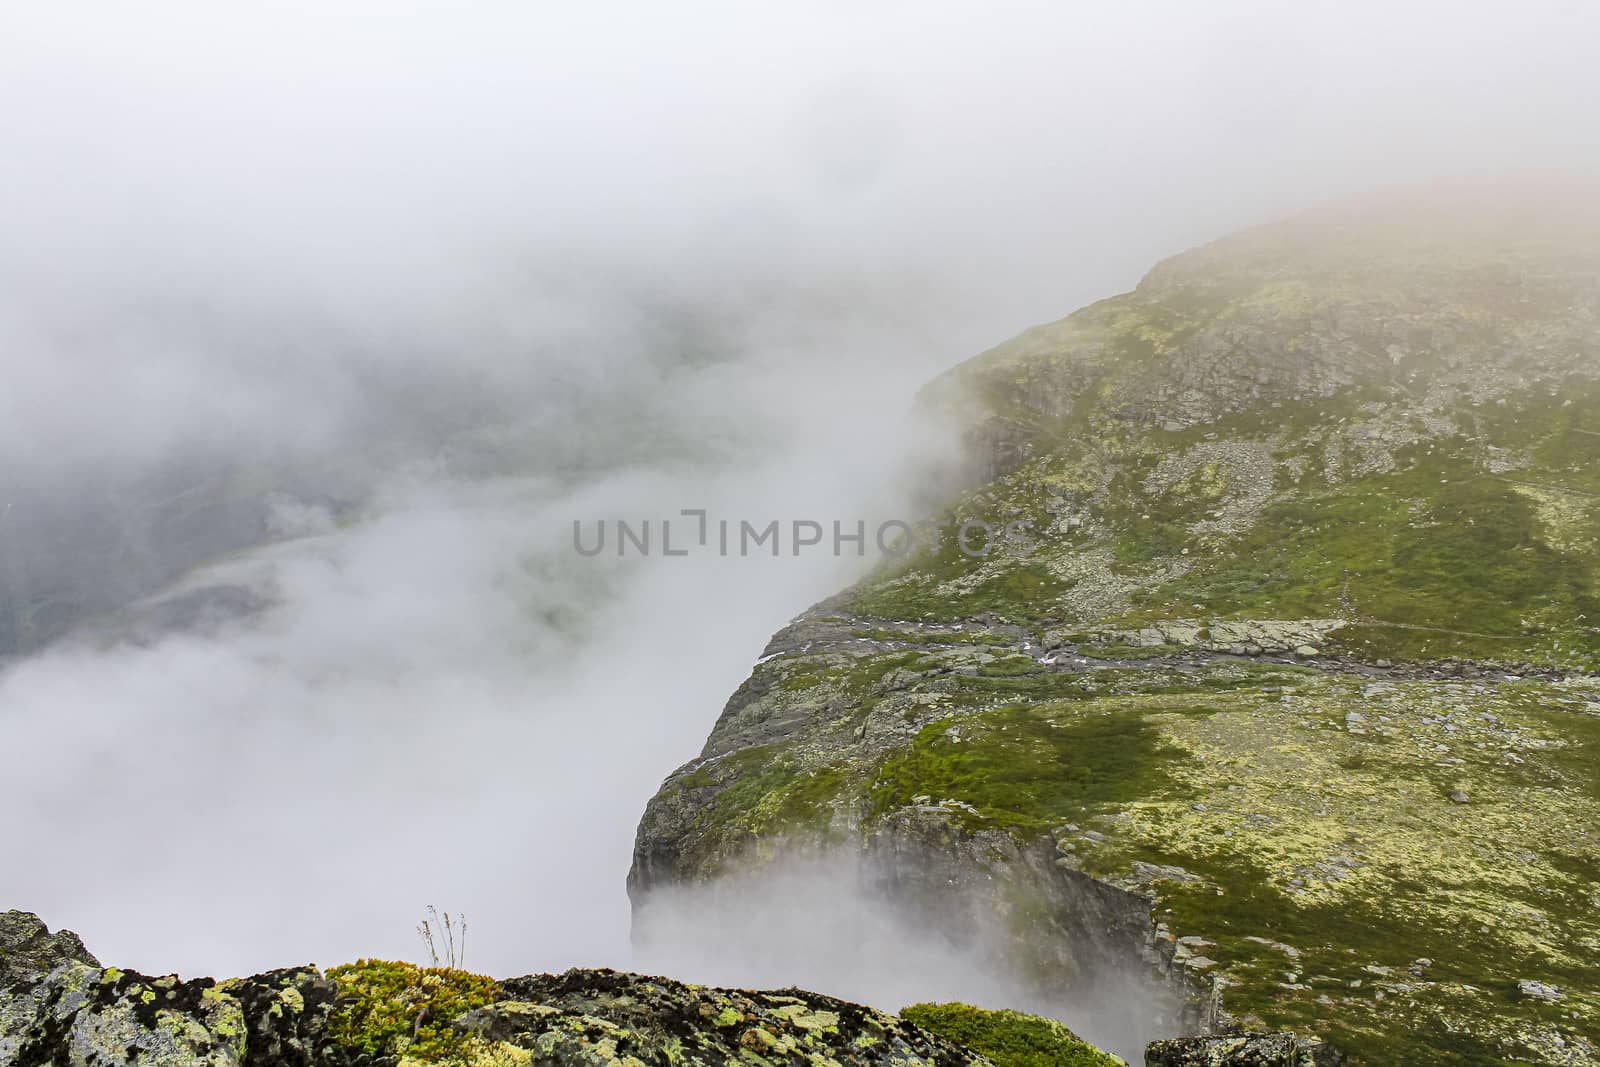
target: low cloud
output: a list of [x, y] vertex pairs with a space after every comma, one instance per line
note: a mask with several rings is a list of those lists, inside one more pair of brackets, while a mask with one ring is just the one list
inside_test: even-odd
[[[0, 20], [0, 648], [25, 654], [1, 667], [0, 904], [78, 929], [103, 958], [146, 969], [225, 974], [312, 959], [419, 955], [412, 929], [428, 902], [472, 917], [471, 967], [501, 973], [630, 960], [624, 880], [635, 821], [660, 779], [691, 754], [775, 627], [858, 572], [853, 558], [582, 561], [570, 551], [571, 520], [668, 515], [689, 506], [755, 517], [881, 519], [910, 513], [915, 471], [934, 447], [902, 419], [917, 385], [1025, 326], [1128, 287], [1160, 256], [1338, 193], [1443, 174], [1591, 166], [1594, 17], [1583, 5], [1535, 1], [1498, 16], [1441, 4], [1060, 6], [1029, 3], [771, 7], [734, 4], [266, 3], [243, 10], [186, 1], [149, 7], [8, 6]], [[885, 962], [869, 986], [796, 964], [795, 978], [879, 1000], [918, 999], [909, 967]], [[884, 959], [922, 960], [914, 931], [883, 944]]]
[[948, 890], [932, 915], [883, 890], [884, 876], [861, 852], [804, 852], [708, 884], [654, 889], [643, 899], [635, 927], [635, 966], [650, 973], [664, 972], [685, 980], [736, 987], [815, 989], [894, 1012], [912, 1003], [957, 1001], [992, 1008], [1010, 1008], [1062, 1019], [1080, 1036], [1137, 1064], [1148, 1041], [1176, 1035], [1180, 997], [1151, 977], [1136, 958], [1121, 966], [1103, 962], [1071, 988], [1028, 977], [1037, 970], [1021, 959], [992, 899], [972, 894], [970, 888]]

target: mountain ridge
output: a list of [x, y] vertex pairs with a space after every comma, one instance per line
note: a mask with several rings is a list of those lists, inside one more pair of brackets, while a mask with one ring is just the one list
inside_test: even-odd
[[[1600, 872], [1600, 453], [1600, 247], [1592, 185], [1500, 203], [1496, 185], [1376, 197], [1228, 237], [1163, 262], [1136, 287], [983, 353], [923, 389], [920, 402], [958, 416], [969, 448], [968, 485], [940, 520], [1028, 530], [973, 557], [949, 541], [891, 564], [795, 620], [726, 706], [701, 754], [665, 782], [641, 821], [630, 883], [639, 935], [649, 938], [656, 893], [726, 879], [808, 850], [860, 857], [872, 887], [952, 922], [976, 905], [939, 898], [937, 884], [1002, 886], [1030, 903], [987, 953], [1033, 975], [1091, 1040], [1092, 1022], [1070, 1014], [1110, 955], [1136, 963], [1169, 1009], [1153, 1025], [1191, 1033], [1242, 1022], [1321, 1033], [1363, 1063], [1597, 1063], [1600, 935], [1588, 889]], [[910, 879], [903, 857], [914, 852], [935, 874]]]

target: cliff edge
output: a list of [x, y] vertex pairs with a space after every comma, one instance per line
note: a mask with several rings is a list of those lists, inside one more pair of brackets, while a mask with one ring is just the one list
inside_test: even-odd
[[802, 853], [850, 856], [867, 883], [948, 940], [970, 937], [976, 915], [1000, 918], [985, 952], [1066, 1009], [1110, 971], [1136, 970], [1153, 1000], [1152, 1036], [1211, 1033], [1234, 1023], [1322, 1036], [1363, 1064], [1600, 1064], [1600, 283], [1600, 197], [1591, 183], [1411, 189], [1344, 203], [1210, 244], [1158, 265], [1136, 288], [983, 353], [926, 388], [921, 399], [963, 419], [975, 485], [937, 519], [942, 533], [781, 631], [718, 719], [702, 752], [665, 781], [640, 822], [631, 877], [637, 939], [652, 938], [660, 901], [680, 888], [719, 883]]

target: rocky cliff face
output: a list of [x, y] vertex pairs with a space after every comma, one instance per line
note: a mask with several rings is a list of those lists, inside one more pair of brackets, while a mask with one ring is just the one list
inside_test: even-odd
[[[1519, 199], [1477, 186], [1348, 204], [1196, 249], [1159, 266], [1135, 289], [987, 352], [929, 387], [923, 399], [962, 412], [984, 482], [940, 516], [945, 537], [795, 620], [727, 705], [700, 755], [668, 779], [641, 820], [631, 881], [638, 927], [647, 937], [657, 889], [716, 880], [807, 849], [867, 856], [877, 884], [912, 907], [958, 914], [981, 884], [1011, 921], [1010, 961], [1068, 1002], [1115, 960], [1136, 965], [1167, 1006], [1153, 1031], [1209, 1031], [1230, 1020], [1321, 1035], [1369, 1064], [1600, 1063], [1600, 1003], [1600, 507], [1600, 197], [1564, 186]], [[906, 884], [892, 859], [915, 840], [926, 878]]]

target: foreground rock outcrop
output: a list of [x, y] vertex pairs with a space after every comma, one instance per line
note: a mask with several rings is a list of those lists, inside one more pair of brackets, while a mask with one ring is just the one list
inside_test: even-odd
[[[97, 964], [71, 933], [51, 935], [34, 915], [11, 911], [0, 915], [0, 1067], [229, 1067], [349, 1067], [386, 1064], [541, 1065], [568, 1067], [721, 1067], [726, 1064], [828, 1064], [840, 1067], [983, 1067], [992, 1061], [922, 1027], [862, 1006], [799, 990], [759, 991], [718, 989], [605, 970], [581, 970], [496, 981], [460, 971], [372, 961], [332, 969], [296, 968], [231, 980], [152, 977]], [[1057, 1046], [1082, 1052], [1085, 1066], [1117, 1062], [1083, 1045], [1057, 1026]]]
[[72, 932], [49, 933], [42, 921], [27, 912], [0, 912], [0, 1067], [107, 1067], [121, 1064], [154, 1067], [216, 1067], [251, 1064], [309, 1067], [314, 1064], [343, 1065], [349, 1060], [333, 1035], [338, 984], [311, 968], [297, 968], [226, 981], [146, 976], [99, 964]]
[[[1125, 1062], [1087, 1044], [1055, 1019], [959, 1004], [913, 1004], [898, 1016], [807, 991], [722, 989], [608, 970], [579, 970], [496, 981], [460, 970], [367, 960], [330, 969], [290, 968], [239, 979], [153, 977], [98, 964], [71, 932], [51, 933], [36, 916], [11, 910], [0, 918], [0, 1067], [420, 1067], [427, 1064], [491, 1067], [777, 1067], [1115, 1067]], [[1148, 1062], [1163, 1067], [1335, 1067], [1319, 1046], [1282, 1035], [1243, 1035], [1234, 1039], [1153, 1047]]]
[[64, 963], [76, 962], [98, 967], [98, 962], [73, 932], [64, 930], [52, 933], [43, 921], [28, 912], [10, 911], [0, 914], [0, 987], [16, 982], [37, 980]]
[[[1568, 187], [1514, 201], [1491, 187], [1428, 191], [1340, 206], [1199, 248], [1158, 266], [1137, 288], [999, 346], [929, 386], [924, 399], [963, 418], [980, 484], [938, 517], [942, 537], [803, 615], [781, 633], [723, 711], [701, 753], [667, 780], [640, 822], [631, 881], [637, 929], [648, 937], [661, 894], [737, 877], [793, 854], [831, 852], [862, 861], [875, 888], [926, 915], [937, 937], [961, 940], [974, 893], [1005, 919], [993, 952], [1064, 1007], [1087, 997], [1114, 959], [1143, 973], [1151, 993], [1150, 1037], [1217, 1033], [1234, 1024], [1315, 1035], [1364, 1064], [1600, 1063], [1600, 382], [1600, 196]], [[908, 840], [922, 876], [903, 877]]]

